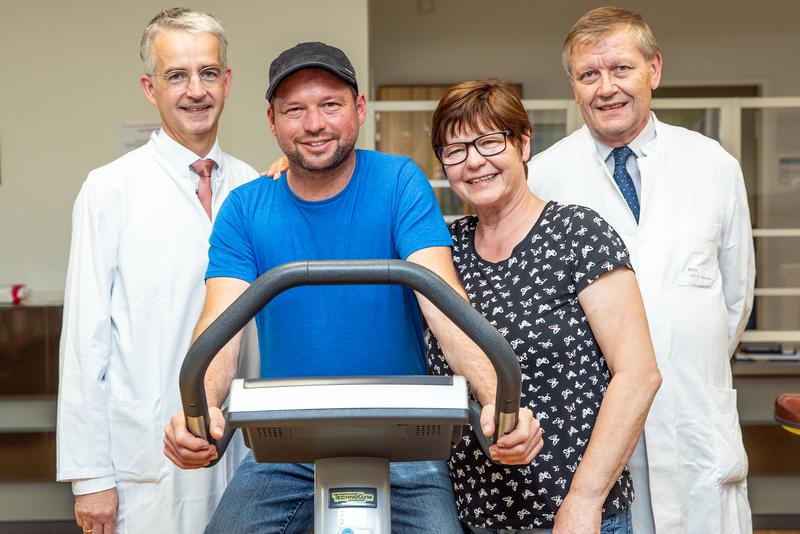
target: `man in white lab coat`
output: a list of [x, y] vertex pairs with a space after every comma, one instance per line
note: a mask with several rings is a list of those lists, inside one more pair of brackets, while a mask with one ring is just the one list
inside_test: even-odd
[[226, 62], [226, 40], [219, 22], [206, 13], [177, 8], [162, 11], [145, 29], [140, 50], [145, 70], [139, 81], [146, 98], [160, 110], [161, 128], [147, 144], [90, 173], [75, 202], [61, 346], [57, 441], [57, 480], [72, 482], [77, 524], [87, 533], [201, 532], [244, 452], [233, 446], [222, 463], [211, 469], [182, 472], [163, 456], [161, 431], [170, 414], [179, 409], [178, 372], [204, 301], [208, 240], [217, 210], [231, 189], [257, 176], [255, 169], [221, 151], [216, 139], [218, 121], [231, 86], [231, 71]]
[[[755, 267], [747, 198], [739, 164], [717, 142], [691, 131], [659, 122], [650, 109], [651, 93], [660, 83], [662, 57], [649, 28], [639, 15], [615, 7], [593, 9], [577, 22], [565, 41], [562, 58], [586, 125], [532, 160], [529, 185], [539, 197], [587, 206], [599, 212], [616, 229], [629, 248], [642, 293], [663, 382], [647, 420], [644, 435], [630, 462], [636, 496], [633, 506], [634, 532], [729, 534], [752, 532], [746, 485], [747, 461], [741, 438], [729, 361], [752, 308]], [[588, 506], [601, 506], [602, 500], [588, 498]]]

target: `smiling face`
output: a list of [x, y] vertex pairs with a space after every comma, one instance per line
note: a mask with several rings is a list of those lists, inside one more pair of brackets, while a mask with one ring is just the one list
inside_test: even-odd
[[[217, 83], [204, 85], [197, 74], [206, 67], [224, 67], [220, 64], [219, 43], [215, 36], [205, 33], [196, 34], [177, 30], [168, 30], [158, 33], [153, 41], [154, 69], [154, 76], [142, 75], [140, 84], [148, 100], [158, 108], [161, 117], [162, 127], [168, 135], [200, 156], [207, 154], [216, 139], [218, 121], [230, 88], [232, 72], [225, 67], [223, 76]], [[187, 87], [179, 89], [171, 84], [162, 76], [178, 70], [190, 73], [190, 79]]]
[[[530, 156], [530, 136], [524, 134], [519, 145], [510, 138], [506, 138], [506, 150], [492, 156], [481, 156], [474, 146], [468, 147], [466, 160], [459, 164], [444, 166], [444, 171], [453, 192], [474, 209], [480, 218], [491, 212], [500, 212], [515, 198], [528, 192], [524, 163]], [[499, 131], [499, 128], [485, 127], [476, 132], [470, 128], [458, 128], [454, 134], [447, 136], [446, 144], [472, 141], [477, 137]]]
[[658, 52], [649, 62], [639, 50], [631, 32], [623, 29], [609, 34], [594, 44], [578, 46], [573, 50], [570, 61], [571, 84], [575, 98], [580, 107], [583, 119], [595, 138], [608, 146], [617, 147], [630, 143], [644, 128], [649, 120], [652, 91], [658, 87], [661, 75], [661, 56]]
[[366, 107], [364, 94], [355, 95], [351, 86], [325, 69], [307, 68], [298, 71], [286, 77], [277, 88], [268, 111], [270, 127], [281, 149], [288, 159], [291, 165], [302, 171], [325, 172], [340, 168], [349, 158], [353, 157], [360, 126], [364, 123]]

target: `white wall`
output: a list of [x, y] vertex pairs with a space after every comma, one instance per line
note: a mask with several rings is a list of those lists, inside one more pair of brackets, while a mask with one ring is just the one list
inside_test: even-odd
[[[699, 83], [766, 83], [764, 96], [794, 96], [800, 93], [800, 70], [795, 67], [800, 46], [797, 23], [800, 18], [800, 3], [796, 0], [768, 0], [754, 3], [734, 0], [628, 0], [610, 1], [570, 0], [564, 1], [522, 0], [370, 0], [371, 58], [373, 84], [439, 84], [479, 78], [495, 77], [523, 83], [525, 98], [571, 98], [566, 77], [560, 65], [560, 50], [565, 36], [576, 20], [591, 8], [607, 4], [615, 4], [641, 13], [653, 29], [665, 55], [664, 84], [671, 85]], [[418, 6], [432, 4], [432, 13], [422, 13]]]
[[[66, 269], [72, 203], [88, 171], [120, 156], [119, 130], [121, 125], [158, 122], [158, 115], [141, 93], [137, 82], [142, 69], [138, 56], [138, 44], [145, 25], [159, 10], [177, 4], [156, 0], [119, 1], [99, 0], [0, 0], [0, 180], [0, 284], [23, 282], [39, 292], [62, 291]], [[266, 126], [264, 96], [269, 63], [281, 51], [301, 41], [322, 40], [346, 50], [356, 69], [361, 87], [368, 86], [368, 25], [367, 0], [295, 0], [287, 1], [227, 0], [197, 0], [191, 6], [209, 11], [219, 18], [227, 31], [230, 63], [234, 73], [233, 90], [226, 104], [219, 134], [223, 149], [262, 169], [280, 153]]]
[[[140, 93], [138, 44], [143, 27], [157, 11], [174, 4], [158, 0], [119, 1], [99, 0], [0, 0], [0, 180], [0, 283], [23, 282], [40, 291], [61, 291], [66, 267], [72, 202], [88, 171], [119, 156], [121, 125], [158, 122], [157, 114]], [[192, 5], [218, 15], [228, 32], [234, 83], [221, 124], [220, 137], [223, 148], [261, 169], [279, 153], [265, 125], [263, 100], [268, 64], [280, 51], [303, 40], [324, 40], [343, 48], [350, 55], [365, 89], [370, 68], [372, 83], [440, 83], [495, 76], [522, 82], [527, 98], [568, 98], [568, 85], [559, 63], [560, 45], [567, 30], [584, 11], [601, 3], [584, 0], [551, 3], [540, 0], [431, 0], [433, 13], [419, 13], [417, 0], [200, 0]], [[792, 63], [800, 48], [800, 37], [795, 28], [800, 16], [800, 1], [770, 0], [757, 4], [724, 0], [625, 1], [619, 4], [641, 11], [652, 25], [665, 52], [665, 84], [751, 81], [765, 84], [766, 95], [800, 95], [800, 72]]]

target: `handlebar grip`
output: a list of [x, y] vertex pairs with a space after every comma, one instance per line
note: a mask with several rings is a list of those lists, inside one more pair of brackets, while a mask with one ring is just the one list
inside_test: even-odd
[[[480, 423], [482, 408], [480, 404], [474, 399], [470, 399], [469, 404], [469, 421], [475, 435], [482, 449], [488, 460], [497, 465], [519, 465], [517, 464], [504, 464], [496, 461], [490, 456], [489, 448], [496, 442], [499, 437], [512, 431], [516, 425], [517, 413], [511, 414], [506, 419], [506, 424], [502, 427], [496, 419], [495, 424], [495, 432], [490, 438], [484, 435]], [[499, 420], [503, 420], [502, 412]], [[495, 417], [497, 419], [497, 411]]]
[[[212, 467], [218, 463], [224, 454], [237, 429], [226, 424], [222, 437], [218, 440], [211, 437], [210, 426], [208, 419], [202, 416], [198, 417], [191, 417], [187, 415], [185, 417], [187, 428], [193, 435], [207, 441], [217, 449], [217, 457], [204, 467]], [[222, 412], [227, 422], [227, 409]]]

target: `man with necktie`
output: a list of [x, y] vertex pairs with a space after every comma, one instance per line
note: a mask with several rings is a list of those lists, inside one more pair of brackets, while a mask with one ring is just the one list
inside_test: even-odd
[[[586, 125], [531, 160], [529, 186], [541, 198], [591, 207], [614, 226], [630, 251], [647, 312], [650, 329], [663, 382], [653, 404], [643, 434], [629, 463], [634, 479], [633, 526], [636, 533], [746, 533], [752, 530], [746, 485], [747, 464], [736, 408], [736, 392], [732, 388], [730, 361], [752, 307], [755, 266], [747, 197], [739, 164], [717, 142], [694, 132], [660, 122], [651, 111], [651, 94], [661, 81], [662, 56], [651, 30], [639, 15], [613, 6], [591, 10], [576, 23], [564, 42], [562, 60]], [[586, 495], [586, 508], [603, 506], [600, 496]]]
[[76, 520], [85, 533], [201, 532], [244, 452], [237, 445], [215, 468], [190, 472], [177, 469], [162, 453], [161, 431], [170, 414], [179, 409], [178, 373], [204, 301], [208, 240], [217, 211], [230, 190], [258, 176], [253, 168], [223, 152], [217, 141], [218, 121], [231, 85], [224, 30], [210, 14], [181, 8], [163, 10], [146, 27], [139, 50], [145, 68], [139, 82], [146, 97], [159, 111], [162, 126], [145, 145], [90, 173], [75, 201], [61, 343], [57, 441], [57, 479], [73, 484]]

